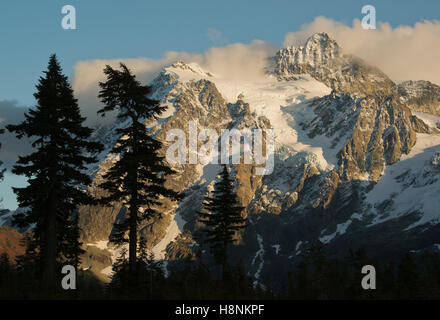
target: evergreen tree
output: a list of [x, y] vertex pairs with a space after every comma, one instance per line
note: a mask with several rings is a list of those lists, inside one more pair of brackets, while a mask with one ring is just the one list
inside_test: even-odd
[[121, 70], [116, 70], [107, 65], [104, 71], [108, 81], [100, 83], [101, 90], [98, 96], [105, 106], [97, 112], [104, 116], [108, 112], [116, 110], [118, 113], [117, 118], [128, 123], [126, 127], [118, 128], [116, 132], [120, 137], [111, 152], [119, 155], [119, 159], [106, 173], [103, 177], [105, 181], [99, 186], [108, 192], [108, 196], [102, 198], [102, 202], [107, 203], [121, 201], [128, 210], [126, 219], [121, 223], [115, 224], [116, 231], [112, 237], [112, 241], [119, 244], [127, 241], [125, 236], [128, 230], [129, 236], [129, 265], [132, 272], [136, 269], [137, 238], [138, 225], [146, 219], [152, 219], [160, 216], [161, 197], [167, 197], [175, 200], [179, 198], [178, 194], [164, 186], [166, 176], [175, 173], [164, 162], [164, 158], [158, 153], [162, 146], [162, 143], [149, 134], [144, 122], [155, 119], [166, 110], [166, 106], [161, 106], [158, 101], [148, 98], [151, 91], [151, 87], [141, 85], [127, 67], [121, 63]]
[[141, 238], [138, 244], [138, 255], [137, 278], [136, 284], [139, 289], [139, 292], [142, 292], [144, 296], [153, 299], [161, 298], [161, 286], [165, 277], [163, 270], [163, 262], [160, 260], [155, 260], [154, 255], [151, 250], [147, 250], [146, 240], [143, 238]]
[[350, 294], [350, 298], [355, 299], [361, 298], [365, 294], [365, 290], [363, 290], [360, 284], [364, 275], [361, 272], [363, 266], [369, 264], [366, 253], [363, 249], [359, 249], [354, 252], [351, 248], [350, 248], [345, 262], [350, 271], [349, 276], [349, 281], [347, 285], [347, 290]]
[[68, 219], [66, 226], [66, 230], [63, 237], [60, 242], [60, 244], [65, 249], [63, 250], [65, 257], [70, 263], [73, 267], [74, 266], [76, 270], [80, 264], [80, 256], [85, 252], [82, 248], [82, 244], [79, 240], [80, 236], [79, 219], [78, 212], [74, 212]]
[[295, 280], [295, 294], [292, 296], [297, 299], [309, 299], [310, 297], [310, 290], [309, 286], [310, 280], [310, 274], [309, 265], [306, 259], [302, 259], [298, 264], [296, 267]]
[[238, 197], [234, 192], [233, 180], [230, 178], [228, 170], [224, 164], [221, 175], [221, 179], [215, 184], [212, 196], [207, 195], [203, 204], [203, 210], [197, 214], [201, 215], [200, 222], [204, 223], [206, 227], [201, 231], [207, 235], [203, 241], [209, 244], [216, 260], [216, 263], [222, 266], [224, 272], [227, 265], [227, 254], [228, 244], [232, 244], [236, 238], [236, 233], [240, 230], [246, 228], [246, 219], [241, 216], [244, 208], [239, 205]]
[[413, 299], [420, 298], [422, 284], [418, 268], [410, 253], [406, 253], [402, 258], [398, 267], [397, 278], [397, 288], [398, 298], [403, 299]]
[[325, 244], [318, 239], [311, 244], [307, 250], [306, 257], [311, 268], [311, 272], [310, 276], [311, 280], [310, 286], [313, 296], [317, 299], [328, 299], [329, 295], [328, 293], [327, 280], [327, 265], [328, 261], [326, 253], [324, 249]]
[[28, 179], [28, 186], [21, 188], [14, 188], [20, 207], [26, 209], [25, 213], [19, 214], [15, 216], [14, 224], [19, 227], [26, 227], [35, 224], [29, 251], [37, 255], [36, 259], [38, 272], [43, 274], [43, 279], [48, 287], [54, 285], [57, 264], [62, 262], [78, 250], [78, 231], [73, 232], [75, 221], [74, 215], [79, 205], [93, 203], [93, 199], [83, 190], [92, 180], [84, 171], [87, 165], [96, 162], [96, 157], [89, 155], [101, 150], [102, 146], [98, 143], [89, 141], [92, 132], [90, 128], [83, 126], [85, 118], [81, 116], [80, 111], [67, 77], [63, 75], [56, 56], [52, 54], [48, 66], [48, 70], [44, 72], [45, 76], [41, 77], [37, 86], [37, 91], [34, 95], [37, 101], [37, 106], [25, 114], [25, 120], [20, 124], [7, 126], [8, 131], [15, 133], [20, 140], [24, 135], [32, 139], [35, 152], [19, 158], [12, 172], [18, 175], [25, 175]]

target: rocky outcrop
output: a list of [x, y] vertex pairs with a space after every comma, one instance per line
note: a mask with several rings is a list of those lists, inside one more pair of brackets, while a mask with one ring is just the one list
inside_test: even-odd
[[311, 104], [317, 117], [310, 123], [302, 125], [308, 130], [309, 136], [324, 135], [333, 139], [333, 147], [339, 145], [343, 139], [347, 141], [338, 154], [343, 179], [350, 180], [354, 179], [378, 181], [385, 166], [396, 162], [402, 154], [407, 154], [415, 143], [416, 133], [427, 133], [432, 132], [425, 123], [412, 115], [408, 107], [418, 111], [427, 110], [426, 101], [435, 101], [437, 97], [437, 86], [424, 82], [405, 82], [398, 87], [382, 72], [359, 59], [343, 52], [339, 45], [324, 32], [310, 37], [303, 47], [290, 47], [282, 49], [276, 54], [276, 66], [275, 73], [280, 77], [287, 80], [294, 75], [306, 73], [333, 88], [332, 95], [315, 100]]
[[338, 92], [346, 92], [361, 96], [369, 94], [375, 94], [385, 96], [391, 94], [395, 89], [395, 84], [381, 71], [377, 68], [369, 65], [359, 58], [343, 52], [342, 48], [332, 39], [325, 33], [317, 33], [310, 37], [306, 42], [304, 46], [298, 47], [290, 47], [284, 48], [277, 52], [275, 59], [276, 63], [275, 73], [281, 78], [288, 79], [295, 75], [307, 73]]
[[370, 95], [362, 98], [349, 94], [336, 94], [334, 91], [331, 95], [318, 99], [311, 103], [317, 116], [311, 123], [303, 124], [304, 128], [308, 130], [310, 136], [323, 135], [333, 139], [333, 146], [337, 145], [342, 141], [347, 141], [338, 154], [339, 162], [343, 178], [350, 181], [355, 179], [360, 180], [368, 180], [377, 182], [381, 175], [385, 166], [397, 162], [402, 154], [407, 154], [415, 144], [417, 132], [429, 133], [430, 129], [425, 124], [420, 122], [412, 115], [410, 110], [393, 95], [386, 97]]
[[440, 86], [439, 86], [428, 81], [419, 80], [421, 81], [407, 81], [400, 83], [397, 87], [397, 91], [400, 96], [401, 102], [407, 106], [412, 110], [420, 112], [428, 113], [433, 115], [440, 116]]

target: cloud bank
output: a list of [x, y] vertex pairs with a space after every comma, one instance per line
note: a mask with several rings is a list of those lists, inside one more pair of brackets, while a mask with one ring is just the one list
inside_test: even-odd
[[302, 26], [300, 31], [288, 33], [285, 37], [284, 46], [297, 45], [302, 45], [309, 36], [316, 32], [326, 32], [342, 46], [345, 52], [351, 53], [362, 58], [369, 63], [380, 68], [393, 80], [397, 82], [405, 80], [427, 80], [440, 85], [440, 61], [439, 57], [440, 47], [440, 21], [421, 21], [412, 26], [400, 26], [393, 28], [387, 23], [378, 22], [376, 30], [366, 30], [362, 29], [360, 20], [354, 19], [351, 27], [339, 22], [320, 16], [311, 23]]
[[116, 67], [122, 62], [126, 64], [136, 75], [139, 80], [143, 83], [147, 83], [154, 79], [163, 68], [179, 60], [189, 63], [194, 62], [199, 64], [203, 69], [216, 75], [230, 79], [250, 79], [262, 76], [267, 65], [268, 58], [274, 55], [278, 47], [272, 44], [257, 40], [255, 40], [249, 44], [236, 43], [221, 47], [213, 47], [204, 53], [200, 54], [183, 52], [166, 52], [161, 58], [156, 60], [147, 58], [128, 59], [126, 58], [107, 60], [95, 60], [78, 62], [74, 68], [74, 73], [72, 79], [72, 85], [82, 110], [83, 115], [87, 116], [89, 124], [93, 125], [98, 121], [101, 123], [108, 120], [99, 118], [95, 115], [101, 104], [97, 97], [99, 91], [98, 82], [106, 80], [103, 71], [106, 64]]

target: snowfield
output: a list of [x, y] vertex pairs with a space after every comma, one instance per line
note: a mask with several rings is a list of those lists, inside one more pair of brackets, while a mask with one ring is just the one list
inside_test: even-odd
[[249, 103], [251, 111], [258, 116], [264, 116], [268, 118], [274, 130], [276, 149], [282, 146], [288, 146], [292, 153], [305, 152], [314, 156], [317, 166], [322, 170], [331, 170], [336, 164], [336, 148], [330, 148], [331, 142], [329, 138], [318, 136], [314, 139], [308, 138], [306, 134], [299, 129], [298, 123], [315, 118], [312, 108], [308, 106], [307, 102], [314, 98], [328, 95], [332, 90], [309, 75], [301, 75], [296, 80], [284, 81], [279, 81], [277, 77], [271, 74], [260, 74], [262, 76], [253, 80], [245, 79], [230, 79], [226, 77], [218, 76], [202, 70], [200, 66], [194, 63], [185, 64], [177, 63], [165, 69], [166, 73], [172, 74], [181, 83], [203, 79], [213, 82], [219, 91], [228, 103], [235, 103], [240, 96], [244, 102]]
[[[417, 222], [407, 228], [410, 229], [428, 223], [439, 223], [439, 218], [440, 198], [437, 191], [440, 190], [439, 166], [432, 163], [436, 153], [440, 152], [440, 134], [431, 135], [427, 134], [417, 134], [417, 138], [416, 143], [408, 155], [403, 155], [398, 162], [390, 166], [386, 167], [384, 174], [374, 188], [367, 194], [367, 201], [373, 206], [372, 212], [377, 215], [371, 225], [380, 223], [384, 221], [396, 218], [405, 214], [418, 211], [424, 213]], [[382, 215], [377, 208], [378, 205], [392, 198], [393, 205], [392, 209], [387, 211], [387, 216]]]

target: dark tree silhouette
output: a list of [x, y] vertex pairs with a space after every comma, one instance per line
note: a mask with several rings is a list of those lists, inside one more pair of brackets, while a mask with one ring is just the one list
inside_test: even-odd
[[70, 264], [78, 264], [77, 257], [80, 251], [78, 239], [78, 234], [75, 216], [79, 205], [93, 203], [93, 199], [84, 191], [84, 187], [91, 183], [91, 179], [85, 172], [86, 166], [97, 161], [92, 154], [101, 150], [102, 146], [98, 143], [89, 141], [93, 130], [82, 125], [86, 118], [81, 116], [80, 111], [67, 77], [63, 75], [56, 56], [52, 54], [47, 69], [36, 87], [37, 91], [34, 95], [37, 101], [37, 106], [25, 114], [25, 120], [20, 124], [7, 126], [8, 131], [15, 133], [20, 140], [24, 135], [33, 139], [32, 146], [36, 149], [33, 153], [20, 157], [12, 172], [18, 175], [25, 175], [28, 179], [28, 186], [21, 188], [14, 188], [20, 207], [26, 211], [15, 216], [14, 224], [19, 227], [27, 227], [34, 224], [33, 235], [28, 252], [32, 252], [36, 255], [37, 271], [42, 274], [46, 286], [54, 286], [57, 264], [74, 257], [76, 261], [69, 261]]
[[99, 186], [108, 192], [108, 196], [102, 198], [103, 203], [121, 201], [128, 210], [127, 218], [121, 223], [115, 225], [116, 232], [112, 235], [112, 241], [119, 244], [127, 241], [125, 235], [129, 231], [129, 264], [131, 271], [135, 272], [138, 239], [137, 234], [139, 224], [144, 220], [159, 217], [161, 213], [159, 208], [162, 202], [160, 197], [166, 197], [170, 199], [179, 199], [178, 194], [164, 186], [166, 176], [175, 173], [164, 162], [163, 158], [158, 153], [162, 146], [161, 142], [157, 140], [148, 133], [145, 122], [158, 117], [167, 107], [159, 105], [159, 101], [148, 98], [152, 88], [140, 84], [135, 77], [125, 65], [121, 64], [121, 70], [116, 70], [107, 65], [104, 71], [108, 81], [100, 83], [101, 90], [98, 96], [105, 106], [97, 112], [104, 116], [107, 112], [118, 110], [117, 119], [128, 122], [128, 126], [115, 130], [120, 137], [112, 151], [115, 154], [119, 155], [119, 159], [106, 173], [103, 177], [105, 181]]
[[213, 196], [207, 195], [203, 204], [203, 210], [197, 213], [200, 215], [200, 222], [204, 223], [206, 227], [202, 231], [208, 236], [202, 241], [209, 244], [213, 252], [217, 264], [222, 265], [224, 271], [227, 264], [228, 249], [228, 245], [234, 242], [236, 238], [236, 233], [246, 227], [246, 219], [241, 216], [244, 208], [240, 206], [237, 196], [234, 191], [233, 181], [230, 177], [227, 167], [223, 166], [220, 180], [214, 184]]

